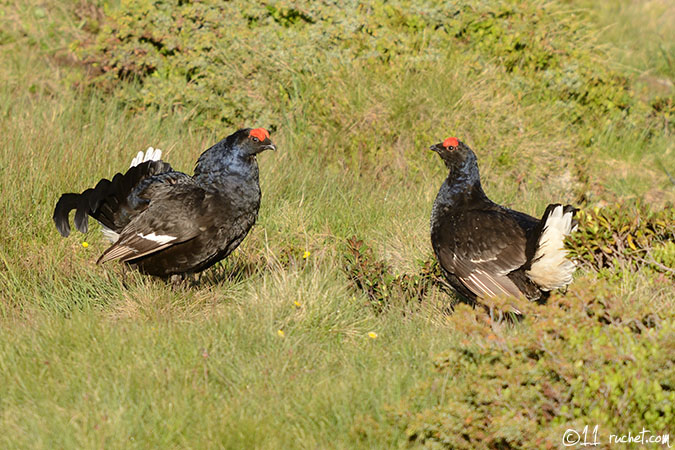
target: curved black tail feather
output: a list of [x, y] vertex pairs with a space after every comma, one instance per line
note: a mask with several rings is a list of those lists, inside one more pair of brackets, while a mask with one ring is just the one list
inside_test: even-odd
[[130, 220], [134, 212], [139, 206], [143, 207], [143, 200], [137, 197], [139, 193], [135, 192], [145, 180], [153, 176], [173, 170], [168, 163], [159, 160], [145, 162], [132, 167], [125, 174], [117, 173], [112, 180], [104, 179], [100, 180], [94, 188], [90, 188], [79, 194], [75, 193], [62, 194], [55, 207], [53, 218], [56, 228], [62, 236], [67, 237], [70, 233], [69, 214], [71, 210], [76, 209], [74, 221], [76, 229], [83, 233], [88, 232], [88, 216], [92, 216], [108, 228], [115, 231], [121, 230]]

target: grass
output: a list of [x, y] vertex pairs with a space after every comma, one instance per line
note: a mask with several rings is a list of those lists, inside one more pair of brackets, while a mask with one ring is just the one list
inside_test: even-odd
[[[157, 304], [142, 313], [161, 318], [111, 320], [80, 312], [69, 318], [40, 318], [41, 327], [27, 326], [13, 332], [16, 336], [3, 342], [3, 369], [7, 374], [7, 392], [16, 402], [3, 408], [3, 427], [13, 435], [4, 437], [6, 446], [33, 446], [36, 430], [47, 446], [71, 447], [126, 446], [194, 446], [200, 443], [227, 447], [290, 446], [301, 442], [308, 447], [349, 446], [350, 437], [339, 430], [349, 430], [355, 415], [378, 410], [379, 406], [403, 394], [432, 351], [444, 349], [440, 339], [417, 339], [417, 328], [424, 323], [409, 323], [381, 333], [377, 339], [367, 338], [359, 329], [366, 329], [353, 310], [326, 316], [319, 311], [335, 306], [333, 301], [323, 306], [310, 301], [294, 314], [294, 305], [272, 305], [258, 300], [244, 307], [230, 304], [228, 310], [210, 315], [209, 320], [181, 319], [166, 320], [167, 311], [177, 307], [170, 300], [159, 314]], [[410, 343], [393, 351], [388, 347], [403, 336]], [[32, 381], [15, 375], [17, 370], [35, 374]], [[276, 327], [286, 328], [284, 338], [278, 336]], [[378, 364], [386, 354], [389, 365]]]
[[[574, 330], [593, 331], [598, 317], [610, 317], [600, 332], [615, 337], [633, 322], [655, 315], [659, 333], [625, 334], [632, 348], [672, 347], [674, 294], [668, 273], [626, 268], [582, 269], [568, 293], [532, 310], [533, 319], [515, 327], [492, 323], [479, 311], [447, 312], [448, 295], [435, 287], [421, 302], [396, 299], [382, 313], [369, 306], [365, 294], [353, 288], [344, 272], [344, 240], [355, 234], [398, 273], [413, 273], [431, 254], [427, 227], [431, 204], [445, 173], [441, 163], [425, 148], [454, 133], [477, 151], [487, 192], [495, 200], [539, 216], [550, 201], [582, 202], [587, 208], [638, 196], [660, 207], [675, 199], [672, 130], [662, 124], [643, 127], [629, 118], [572, 126], [564, 106], [531, 89], [492, 58], [479, 59], [475, 49], [449, 48], [441, 60], [374, 65], [356, 61], [351, 65], [316, 68], [316, 78], [296, 73], [288, 103], [266, 112], [264, 126], [274, 125], [278, 152], [260, 157], [262, 198], [259, 222], [233, 257], [205, 274], [200, 284], [176, 292], [159, 280], [124, 272], [116, 263], [98, 267], [93, 263], [105, 247], [96, 227], [87, 235], [60, 239], [51, 222], [52, 209], [61, 192], [81, 190], [123, 168], [140, 148], [160, 147], [174, 167], [189, 172], [200, 152], [235, 128], [214, 129], [194, 123], [186, 111], [134, 107], [117, 96], [84, 86], [88, 69], [69, 56], [72, 41], [91, 39], [92, 26], [81, 14], [90, 4], [69, 2], [50, 5], [28, 0], [0, 3], [0, 78], [0, 211], [0, 445], [4, 448], [214, 448], [387, 448], [430, 442], [452, 429], [444, 406], [453, 395], [453, 372], [440, 370], [438, 361], [460, 349], [501, 347], [517, 354], [525, 342], [537, 342], [547, 320], [556, 321], [569, 342], [592, 338]], [[589, 25], [633, 89], [648, 102], [657, 97], [672, 97], [672, 9], [667, 2], [612, 2], [590, 9]], [[656, 399], [673, 386], [673, 359], [665, 357], [658, 368], [638, 354], [640, 366], [662, 383], [657, 393], [627, 395], [631, 406]], [[603, 419], [577, 395], [578, 411], [551, 427], [549, 440], [557, 447], [563, 427]], [[614, 373], [599, 349], [589, 361], [603, 384]], [[675, 431], [650, 417], [648, 412], [626, 414], [627, 425], [649, 424], [664, 431]], [[460, 386], [469, 389], [487, 366], [477, 355], [477, 371], [462, 375]], [[536, 442], [507, 438], [513, 447], [537, 448]], [[566, 362], [573, 347], [552, 348], [551, 352]], [[633, 32], [635, 16], [646, 33]], [[583, 379], [579, 392], [596, 381]], [[530, 362], [518, 360], [519, 371]]]

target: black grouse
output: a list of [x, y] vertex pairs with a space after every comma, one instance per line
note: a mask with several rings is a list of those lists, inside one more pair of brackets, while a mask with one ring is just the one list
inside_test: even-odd
[[143, 273], [162, 277], [200, 272], [228, 256], [243, 240], [257, 219], [260, 203], [259, 173], [256, 155], [265, 150], [276, 149], [265, 128], [239, 130], [206, 150], [198, 159], [193, 177], [173, 170], [169, 164], [158, 159], [161, 153], [149, 149], [145, 156], [140, 152], [126, 173], [117, 173], [111, 180], [103, 179], [94, 187], [79, 194], [67, 193], [62, 195], [56, 205], [53, 217], [57, 230], [65, 237], [70, 234], [69, 211], [76, 210], [74, 221], [76, 228], [85, 234], [88, 229], [88, 215], [102, 223], [104, 232], [114, 243], [99, 257], [97, 264], [117, 259], [133, 265]]
[[437, 152], [449, 170], [449, 174], [442, 185], [434, 203], [431, 218], [431, 238], [433, 249], [450, 284], [466, 299], [472, 302], [479, 298], [514, 297], [524, 297], [530, 300], [544, 300], [551, 290], [562, 288], [571, 283], [576, 264], [568, 258], [562, 241], [578, 226], [574, 217], [576, 209], [570, 205], [552, 204], [547, 207], [541, 220], [496, 204], [489, 199], [482, 189], [476, 155], [468, 146], [453, 137], [431, 147], [433, 151]]

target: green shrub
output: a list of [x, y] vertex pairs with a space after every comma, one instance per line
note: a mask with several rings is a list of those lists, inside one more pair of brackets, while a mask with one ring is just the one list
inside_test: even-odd
[[[410, 441], [430, 446], [439, 445], [446, 448], [558, 448], [565, 429], [573, 428], [581, 432], [584, 426], [599, 426], [599, 440], [608, 442], [608, 433], [640, 432], [643, 427], [654, 433], [667, 433], [675, 418], [673, 382], [675, 375], [675, 325], [672, 321], [662, 322], [642, 333], [634, 333], [626, 326], [598, 324], [577, 309], [563, 303], [545, 311], [536, 319], [528, 319], [532, 328], [512, 330], [478, 324], [466, 306], [457, 310], [463, 316], [455, 320], [474, 338], [483, 338], [476, 342], [466, 341], [452, 351], [439, 356], [434, 363], [434, 373], [427, 382], [421, 383], [406, 401], [392, 408], [392, 420], [404, 428]], [[423, 401], [431, 395], [432, 401]]]
[[[315, 85], [313, 92], [324, 92], [330, 85], [335, 68], [367, 67], [370, 72], [393, 66], [401, 68], [428, 64], [453, 65], [457, 61], [452, 56], [457, 50], [477, 55], [476, 64], [498, 63], [517, 83], [524, 83], [527, 91], [545, 93], [553, 101], [568, 104], [571, 122], [591, 119], [607, 112], [626, 109], [632, 100], [623, 77], [592, 61], [601, 53], [592, 43], [585, 15], [577, 11], [567, 11], [564, 5], [539, 1], [525, 3], [508, 0], [451, 3], [434, 1], [416, 2], [407, 0], [363, 2], [309, 1], [256, 3], [207, 1], [195, 3], [176, 0], [122, 1], [119, 7], [106, 9], [106, 17], [95, 42], [78, 44], [80, 55], [103, 72], [93, 82], [98, 86], [115, 91], [122, 100], [136, 108], [171, 108], [211, 128], [254, 121], [276, 124], [281, 113], [293, 105], [304, 92], [303, 85]], [[320, 99], [304, 98], [303, 103], [321, 103]]]
[[669, 205], [659, 210], [654, 210], [645, 202], [633, 201], [612, 205], [605, 207], [578, 211], [579, 230], [570, 236], [569, 240], [572, 256], [586, 266], [596, 270], [615, 266], [636, 269], [647, 266], [671, 276], [675, 276], [674, 264], [675, 254], [673, 243], [675, 236], [675, 208]]

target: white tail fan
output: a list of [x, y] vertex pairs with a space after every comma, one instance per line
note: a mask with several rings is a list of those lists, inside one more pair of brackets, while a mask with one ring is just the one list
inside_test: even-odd
[[153, 147], [148, 147], [145, 153], [139, 151], [137, 155], [133, 159], [130, 164], [130, 168], [140, 164], [147, 161], [156, 161], [161, 159], [162, 151], [159, 149], [153, 149]]
[[544, 225], [530, 270], [526, 272], [527, 276], [545, 291], [563, 288], [572, 282], [574, 271], [577, 265], [567, 258], [568, 252], [564, 247], [564, 238], [572, 232], [572, 222], [574, 211], [563, 212], [563, 205], [555, 207], [548, 216]]

